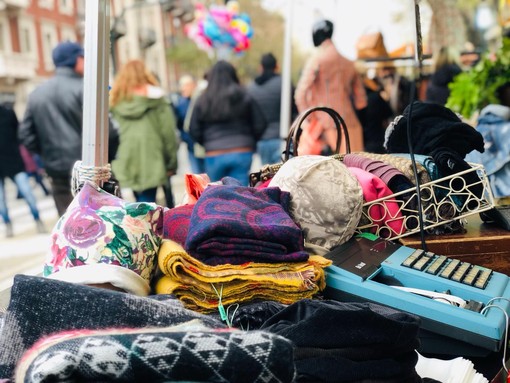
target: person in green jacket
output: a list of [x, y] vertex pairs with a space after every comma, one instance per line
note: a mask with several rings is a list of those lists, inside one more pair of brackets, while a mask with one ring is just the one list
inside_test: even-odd
[[159, 87], [156, 79], [141, 60], [133, 60], [128, 62], [122, 67], [117, 76], [110, 92], [110, 110], [119, 127], [119, 146], [116, 157], [112, 162], [112, 170], [122, 187], [131, 188], [138, 202], [155, 202], [157, 188], [166, 184], [169, 177], [176, 173], [178, 144], [175, 118], [170, 109], [164, 90]]

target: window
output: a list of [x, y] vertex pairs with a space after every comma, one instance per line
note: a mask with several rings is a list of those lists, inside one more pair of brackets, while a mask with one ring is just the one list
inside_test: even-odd
[[62, 41], [77, 41], [76, 33], [74, 29], [75, 28], [63, 27], [62, 26], [61, 33], [61, 37]]
[[46, 70], [52, 70], [54, 66], [52, 58], [52, 49], [56, 46], [58, 42], [57, 37], [57, 33], [56, 28], [54, 24], [47, 23], [41, 25], [42, 43], [43, 52], [44, 66]]
[[[47, 48], [51, 49], [52, 45], [53, 47], [51, 35], [52, 34], [46, 33], [44, 35], [44, 40], [43, 45]], [[46, 52], [49, 49], [45, 49], [45, 57], [45, 61], [49, 61], [50, 55], [49, 56]]]
[[35, 27], [32, 19], [28, 18], [20, 17], [19, 22], [19, 34], [20, 52], [28, 55], [32, 57], [37, 58], [37, 45], [35, 41]]
[[32, 49], [32, 42], [30, 38], [30, 32], [27, 28], [23, 28], [23, 26], [20, 30], [19, 35], [19, 39], [20, 49], [22, 53], [29, 53]]
[[73, 9], [73, 1], [71, 0], [59, 0], [59, 10], [61, 14], [72, 15], [74, 10]]
[[5, 38], [6, 38], [5, 28], [6, 24], [2, 21], [0, 21], [0, 51], [5, 52], [6, 48]]
[[38, 0], [38, 6], [41, 8], [51, 9], [50, 10], [54, 8], [54, 0]]
[[20, 35], [20, 46], [21, 52], [26, 53], [30, 52], [31, 50], [31, 46], [30, 31], [26, 28], [21, 28]]

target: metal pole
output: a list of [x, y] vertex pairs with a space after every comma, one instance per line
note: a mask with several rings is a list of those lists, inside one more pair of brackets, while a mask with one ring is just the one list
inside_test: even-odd
[[287, 0], [287, 6], [285, 30], [284, 41], [284, 50], [282, 70], [281, 108], [280, 111], [280, 137], [287, 138], [290, 126], [291, 110], [291, 48], [292, 21], [293, 17], [293, 8], [294, 2], [291, 0]]
[[412, 4], [413, 10], [412, 14], [414, 15], [413, 20], [413, 28], [415, 32], [415, 47], [414, 51], [415, 60], [415, 64], [418, 70], [418, 78], [421, 79], [423, 70], [423, 48], [422, 37], [421, 24], [420, 9], [419, 4], [420, 0], [412, 0]]
[[85, 41], [84, 52], [85, 56], [84, 73], [83, 119], [82, 163], [86, 166], [99, 167], [106, 165], [108, 161], [108, 107], [109, 59], [110, 7], [109, 0], [87, 0], [85, 12]]

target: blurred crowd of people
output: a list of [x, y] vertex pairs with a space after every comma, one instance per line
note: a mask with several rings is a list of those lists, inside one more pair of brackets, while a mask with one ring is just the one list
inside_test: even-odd
[[[256, 78], [240, 80], [234, 64], [220, 59], [199, 79], [185, 73], [179, 80], [178, 91], [168, 93], [142, 60], [137, 59], [127, 62], [116, 75], [110, 91], [110, 127], [109, 158], [114, 176], [123, 188], [131, 189], [137, 201], [156, 202], [158, 188], [163, 188], [167, 207], [175, 206], [170, 178], [178, 172], [177, 152], [181, 142], [186, 148], [190, 171], [195, 174], [206, 174], [212, 182], [230, 176], [248, 186], [254, 155], [258, 155], [262, 165], [280, 162], [284, 145], [280, 124], [282, 82], [277, 59], [273, 53], [268, 52], [260, 58], [260, 71]], [[27, 202], [39, 232], [47, 231], [40, 218], [29, 175], [41, 187], [46, 195], [52, 194], [59, 216], [63, 215], [72, 198], [70, 183], [73, 166], [81, 157], [82, 141], [84, 50], [78, 43], [63, 42], [53, 49], [54, 75], [30, 94], [23, 119], [19, 122], [12, 106], [0, 106], [0, 126], [4, 131], [0, 149], [0, 213], [5, 223], [7, 237], [14, 235], [4, 190], [4, 180], [11, 179], [16, 185], [20, 196]], [[313, 106], [328, 106], [340, 113], [346, 123], [350, 140], [350, 150], [384, 153], [383, 143], [386, 127], [412, 100], [420, 98], [417, 84], [423, 86], [423, 101], [445, 105], [450, 91], [448, 86], [458, 74], [467, 69], [460, 61], [460, 53], [449, 47], [443, 47], [433, 54], [430, 76], [416, 80], [403, 76], [391, 60], [383, 60], [371, 65], [360, 66], [342, 55], [332, 41], [334, 26], [330, 20], [320, 20], [313, 25], [312, 34], [315, 50], [305, 64], [295, 88], [290, 88], [292, 102], [289, 114], [292, 121], [302, 112]], [[300, 152], [300, 154], [330, 154], [336, 149], [337, 131], [328, 116], [319, 114], [308, 117], [307, 125], [314, 136], [306, 136], [319, 142], [317, 152]], [[488, 114], [499, 117], [498, 123], [508, 126], [510, 111], [503, 96], [500, 105], [482, 112], [482, 129], [486, 129]], [[503, 193], [510, 194], [510, 184], [506, 181]], [[347, 151], [344, 138], [339, 151]]]

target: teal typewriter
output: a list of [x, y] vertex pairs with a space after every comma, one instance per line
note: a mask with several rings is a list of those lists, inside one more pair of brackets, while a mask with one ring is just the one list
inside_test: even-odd
[[334, 263], [326, 269], [326, 288], [324, 294], [326, 298], [345, 302], [362, 301], [372, 302], [384, 305], [419, 316], [421, 320], [420, 333], [420, 352], [427, 353], [482, 356], [501, 349], [507, 338], [508, 317], [510, 313], [510, 285], [508, 276], [483, 267], [429, 252], [408, 247], [365, 233], [356, 236], [346, 243], [330, 251], [324, 256]]

